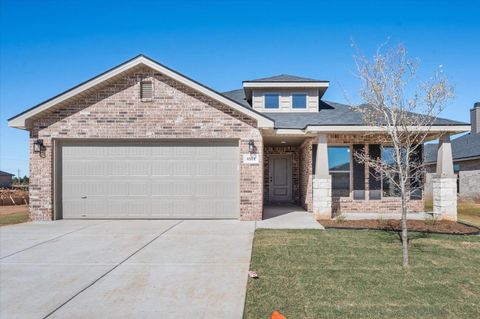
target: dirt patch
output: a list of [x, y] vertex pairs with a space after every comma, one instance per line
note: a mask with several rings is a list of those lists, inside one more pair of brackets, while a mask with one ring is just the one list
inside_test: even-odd
[[[479, 228], [456, 222], [446, 221], [429, 221], [411, 220], [407, 222], [409, 231], [414, 231], [432, 233], [457, 234], [479, 234], [480, 230]], [[345, 220], [341, 221], [333, 220], [321, 220], [320, 222], [326, 229], [330, 228], [351, 229], [369, 229], [388, 230], [397, 231], [401, 230], [400, 221], [396, 220]]]
[[15, 214], [20, 213], [27, 213], [28, 215], [29, 207], [26, 205], [19, 205], [15, 206], [0, 206], [0, 216], [3, 215]]

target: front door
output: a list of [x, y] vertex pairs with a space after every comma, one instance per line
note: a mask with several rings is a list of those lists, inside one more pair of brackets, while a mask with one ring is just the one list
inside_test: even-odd
[[269, 162], [269, 202], [282, 201], [292, 201], [292, 177], [291, 156], [277, 155], [271, 155]]

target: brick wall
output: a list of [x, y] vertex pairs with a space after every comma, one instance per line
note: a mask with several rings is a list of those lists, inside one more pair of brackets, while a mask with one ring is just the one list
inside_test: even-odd
[[299, 184], [300, 205], [306, 210], [310, 212], [314, 211], [313, 210], [312, 199], [312, 188], [313, 184], [312, 177], [312, 144], [314, 139], [309, 137], [305, 139], [305, 140], [299, 148]]
[[300, 202], [299, 179], [299, 151], [297, 147], [293, 147], [285, 146], [287, 147], [277, 146], [265, 146], [264, 149], [264, 201], [269, 203], [269, 160], [271, 155], [287, 155], [291, 156], [292, 172], [292, 202], [297, 204]]
[[[85, 96], [70, 101], [57, 110], [50, 111], [34, 121], [30, 137], [30, 211], [33, 220], [49, 220], [53, 218], [53, 149], [55, 140], [64, 138], [87, 139], [106, 139], [110, 138], [125, 139], [230, 138], [240, 139], [240, 154], [248, 153], [248, 140], [253, 139], [257, 147], [261, 163], [263, 155], [263, 140], [254, 120], [175, 81], [145, 67], [125, 74], [114, 82]], [[240, 211], [242, 220], [261, 220], [263, 205], [263, 164], [243, 164], [240, 160]], [[141, 101], [138, 93], [141, 79], [151, 80], [154, 85], [154, 98], [150, 101]], [[43, 154], [33, 153], [32, 143], [38, 138], [43, 139], [47, 150]]]

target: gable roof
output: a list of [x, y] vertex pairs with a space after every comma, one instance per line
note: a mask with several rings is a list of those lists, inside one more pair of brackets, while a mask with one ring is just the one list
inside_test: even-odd
[[[451, 141], [452, 151], [452, 155], [454, 160], [466, 159], [480, 157], [480, 134], [469, 133], [455, 139]], [[438, 144], [425, 144], [424, 148], [425, 158], [425, 162], [436, 162], [437, 158], [437, 154]]]
[[232, 99], [231, 99], [204, 85], [191, 79], [180, 73], [175, 71], [144, 55], [139, 55], [115, 67], [104, 72], [97, 76], [82, 83], [39, 104], [7, 120], [9, 126], [22, 129], [29, 129], [31, 120], [39, 117], [41, 113], [58, 106], [82, 94], [88, 93], [92, 89], [103, 84], [107, 81], [121, 75], [125, 72], [139, 66], [145, 66], [153, 69], [209, 97], [234, 109], [247, 116], [256, 120], [259, 127], [273, 127], [273, 121], [260, 113]]
[[308, 78], [291, 75], [285, 74], [281, 74], [279, 75], [263, 78], [262, 78], [251, 80], [243, 81], [246, 82], [328, 82], [330, 81], [326, 81]]

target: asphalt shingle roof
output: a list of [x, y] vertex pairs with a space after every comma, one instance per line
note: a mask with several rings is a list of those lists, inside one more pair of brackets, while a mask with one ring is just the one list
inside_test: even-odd
[[263, 78], [262, 78], [251, 80], [243, 81], [246, 82], [329, 82], [315, 79], [296, 76], [292, 75], [285, 74], [281, 74], [279, 75]]
[[[463, 136], [457, 138], [451, 141], [452, 149], [452, 153], [453, 159], [463, 159], [480, 156], [480, 134], [469, 133]], [[437, 158], [437, 154], [438, 144], [426, 144], [424, 148], [425, 158], [425, 162], [435, 162]]]
[[[309, 125], [322, 125], [326, 126], [339, 125], [365, 125], [365, 123], [360, 112], [355, 111], [352, 106], [334, 102], [320, 100], [319, 108], [319, 112], [261, 112], [266, 116], [275, 121], [275, 128], [286, 129], [303, 129]], [[239, 89], [222, 93], [223, 94], [228, 97], [247, 107], [251, 107], [246, 100], [243, 89]], [[468, 123], [464, 123], [441, 118], [437, 118], [435, 124], [440, 125], [468, 125]]]
[[245, 93], [243, 89], [236, 89], [238, 90], [234, 90], [221, 93], [222, 94], [227, 97], [235, 101], [236, 102], [241, 104], [246, 107], [251, 108], [251, 106], [247, 101], [245, 95]]

